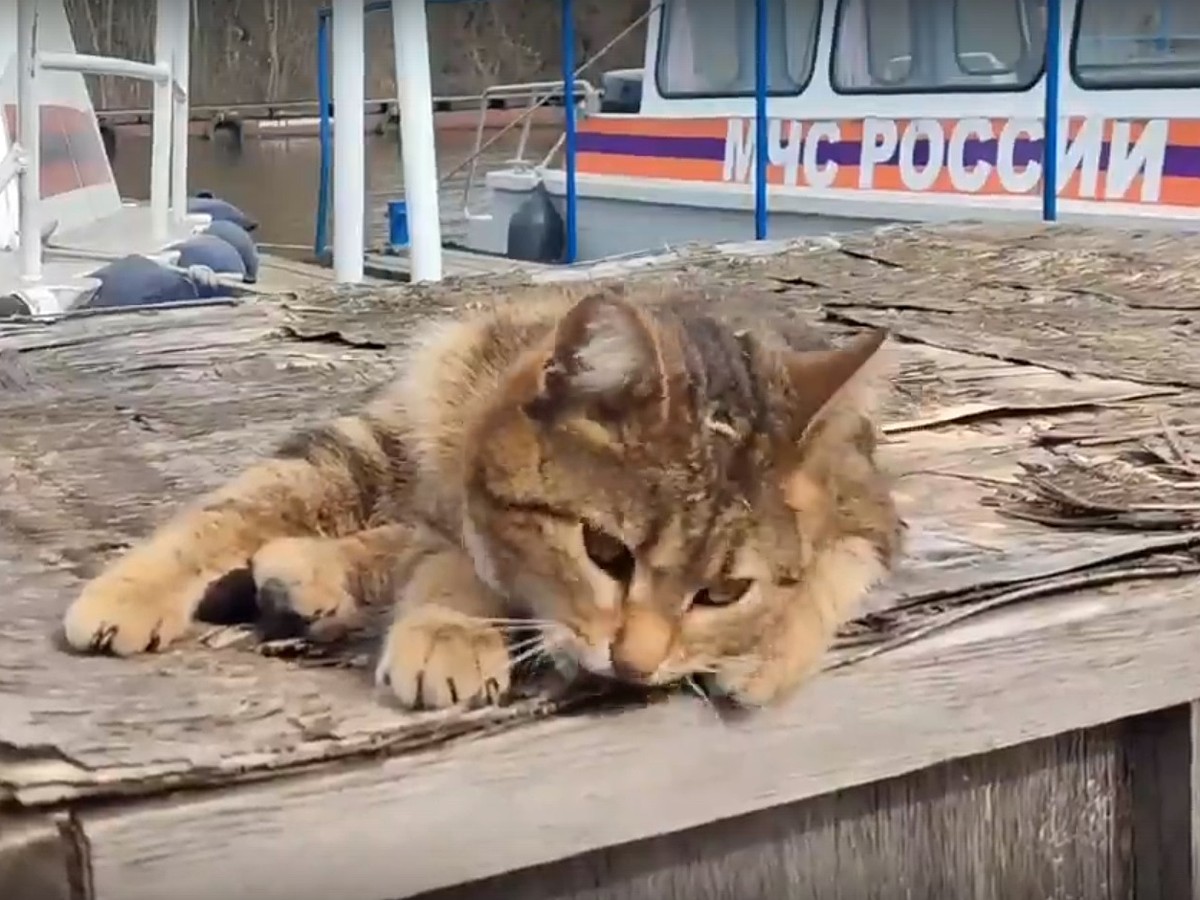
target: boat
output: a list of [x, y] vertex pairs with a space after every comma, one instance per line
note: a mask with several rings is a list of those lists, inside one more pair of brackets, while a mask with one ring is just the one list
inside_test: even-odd
[[[523, 160], [486, 172], [484, 211], [469, 215], [465, 246], [480, 253], [510, 255], [520, 211], [549, 199], [566, 229], [574, 222], [576, 261], [649, 251], [686, 242], [828, 234], [900, 222], [1031, 220], [1043, 216], [1048, 201], [1057, 220], [1194, 229], [1200, 218], [1200, 4], [1174, 0], [960, 0], [761, 0], [765, 21], [764, 97], [756, 97], [756, 3], [733, 0], [654, 0], [647, 21], [644, 69], [616, 73], [621, 103], [597, 110], [580, 106], [572, 169], [563, 161]], [[756, 201], [760, 135], [765, 135], [765, 205]], [[1044, 158], [1047, 122], [1058, 154]], [[1044, 191], [1047, 167], [1054, 170], [1054, 192]]]
[[[187, 193], [188, 64], [189, 0], [157, 0], [155, 62], [149, 63], [77, 52], [62, 0], [20, 0], [0, 5], [0, 237], [0, 316], [55, 316], [78, 310], [185, 303], [233, 296], [256, 280], [259, 258], [252, 236], [256, 223], [250, 215], [216, 196]], [[131, 201], [121, 198], [83, 74], [137, 78], [154, 83], [155, 106], [150, 203]]]

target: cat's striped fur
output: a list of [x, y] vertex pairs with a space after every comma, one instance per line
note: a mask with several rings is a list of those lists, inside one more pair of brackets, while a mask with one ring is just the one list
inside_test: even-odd
[[336, 634], [372, 605], [395, 605], [395, 617], [378, 665], [378, 679], [411, 707], [498, 699], [509, 687], [511, 652], [504, 635], [514, 619], [528, 619], [539, 632], [537, 647], [563, 664], [652, 684], [694, 677], [742, 704], [763, 704], [789, 694], [817, 664], [835, 629], [896, 560], [902, 529], [885, 479], [876, 465], [869, 383], [884, 336], [870, 333], [838, 349], [773, 330], [738, 332], [698, 312], [684, 295], [652, 288], [598, 288], [579, 299], [560, 293], [432, 325], [417, 336], [398, 381], [358, 412], [292, 437], [275, 453], [181, 512], [87, 585], [64, 619], [67, 638], [75, 648], [127, 654], [161, 648], [245, 587], [267, 631]]

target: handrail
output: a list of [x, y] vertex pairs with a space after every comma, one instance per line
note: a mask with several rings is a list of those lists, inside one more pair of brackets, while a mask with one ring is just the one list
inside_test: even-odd
[[18, 124], [12, 147], [0, 163], [0, 189], [16, 176], [19, 185], [18, 204], [19, 272], [38, 314], [61, 313], [56, 297], [41, 284], [43, 276], [41, 201], [41, 138], [39, 74], [52, 71], [124, 77], [154, 83], [154, 113], [151, 168], [151, 210], [155, 239], [163, 242], [169, 237], [172, 212], [177, 224], [186, 217], [186, 144], [190, 13], [189, 0], [156, 0], [155, 62], [147, 63], [114, 56], [43, 50], [38, 45], [38, 0], [17, 0], [17, 90]]
[[88, 54], [80, 54], [55, 51], [41, 51], [38, 55], [40, 67], [45, 70], [125, 77], [152, 82], [156, 84], [167, 84], [171, 79], [171, 68], [163, 63], [145, 63], [118, 57]]
[[[562, 80], [495, 85], [488, 88], [481, 94], [480, 114], [477, 122], [474, 147], [467, 157], [440, 177], [439, 182], [443, 184], [466, 168], [467, 172], [462, 194], [462, 209], [467, 218], [471, 218], [470, 200], [479, 162], [484, 149], [517, 125], [522, 125], [515, 156], [509, 163], [515, 166], [524, 164], [527, 145], [535, 111], [556, 96], [563, 95], [564, 109], [567, 103]], [[498, 96], [510, 99], [526, 98], [529, 102], [522, 114], [507, 125], [485, 146], [483, 140], [488, 110], [487, 101]], [[577, 103], [576, 97], [582, 93], [585, 110], [597, 109], [600, 91], [586, 79], [578, 78], [573, 82], [571, 101], [573, 105]]]

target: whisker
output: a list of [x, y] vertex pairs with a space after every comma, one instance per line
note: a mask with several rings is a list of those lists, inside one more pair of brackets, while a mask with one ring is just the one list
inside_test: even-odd
[[719, 718], [719, 711], [711, 699], [701, 686], [697, 683], [693, 677], [689, 675], [683, 679], [683, 684], [693, 693]]
[[554, 648], [555, 643], [543, 641], [526, 648], [512, 657], [510, 665], [516, 666], [536, 657], [547, 653]]
[[549, 620], [533, 618], [527, 619], [469, 616], [470, 621], [483, 625], [488, 625], [504, 633], [510, 633], [542, 628], [553, 628], [560, 627], [560, 623]]
[[545, 639], [544, 635], [538, 634], [526, 638], [514, 641], [508, 647], [510, 654], [514, 654], [519, 653], [531, 647], [540, 645], [544, 643]]

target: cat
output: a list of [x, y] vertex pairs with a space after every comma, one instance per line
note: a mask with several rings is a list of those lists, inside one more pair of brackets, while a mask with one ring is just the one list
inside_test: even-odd
[[329, 639], [384, 604], [395, 609], [376, 667], [376, 682], [409, 709], [500, 703], [509, 694], [515, 645], [505, 638], [519, 624], [537, 631], [530, 647], [562, 667], [648, 686], [698, 679], [709, 694], [752, 709], [787, 699], [816, 670], [839, 625], [854, 616], [864, 595], [894, 568], [904, 531], [885, 475], [876, 462], [873, 385], [880, 377], [884, 331], [869, 332], [836, 348], [807, 334], [796, 339], [775, 327], [738, 331], [700, 310], [683, 289], [598, 285], [433, 322], [415, 334], [398, 378], [358, 411], [291, 437], [273, 453], [172, 517], [83, 587], [62, 620], [67, 643], [77, 650], [125, 655], [162, 649], [180, 636], [231, 580], [249, 584], [263, 629]]

